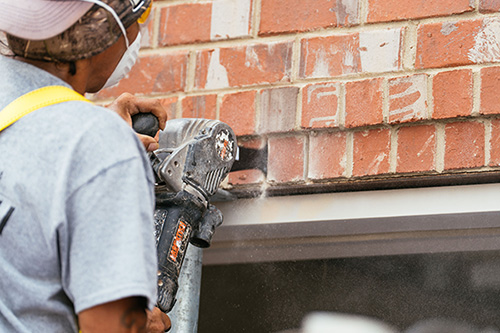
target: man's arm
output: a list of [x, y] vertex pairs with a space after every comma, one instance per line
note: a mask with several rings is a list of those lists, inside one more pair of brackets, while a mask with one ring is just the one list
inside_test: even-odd
[[82, 311], [78, 316], [80, 327], [82, 333], [104, 332], [129, 333], [140, 333], [144, 332], [150, 333], [165, 332], [170, 329], [171, 325], [170, 318], [156, 307], [152, 312], [147, 310], [147, 300], [143, 297], [130, 297], [99, 305]]
[[146, 332], [147, 316], [146, 310], [147, 306], [147, 300], [143, 297], [130, 297], [99, 305], [82, 311], [78, 316], [80, 327], [82, 333], [105, 332], [127, 333]]

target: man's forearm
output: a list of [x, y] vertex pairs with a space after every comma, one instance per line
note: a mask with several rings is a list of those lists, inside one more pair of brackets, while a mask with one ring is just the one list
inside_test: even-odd
[[99, 305], [83, 311], [78, 315], [81, 333], [107, 332], [126, 333], [139, 333], [146, 332], [147, 320], [147, 300], [143, 297], [130, 297]]

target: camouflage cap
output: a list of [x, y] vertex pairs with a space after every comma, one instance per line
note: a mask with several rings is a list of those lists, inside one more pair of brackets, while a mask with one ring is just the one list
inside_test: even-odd
[[[108, 10], [95, 3], [85, 14], [72, 25], [61, 33], [53, 37], [42, 40], [33, 40], [17, 37], [7, 32], [7, 38], [9, 47], [15, 55], [21, 56], [29, 59], [62, 62], [69, 62], [89, 58], [102, 52], [115, 43], [122, 36], [122, 30], [113, 15]], [[125, 29], [138, 20], [151, 4], [152, 0], [100, 0], [115, 11], [122, 23]], [[68, 2], [59, 0], [55, 2]]]

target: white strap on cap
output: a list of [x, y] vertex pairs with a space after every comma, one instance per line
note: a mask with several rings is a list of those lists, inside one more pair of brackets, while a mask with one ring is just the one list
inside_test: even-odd
[[117, 14], [114, 9], [107, 4], [99, 0], [81, 0], [81, 1], [93, 3], [98, 5], [105, 9], [112, 14], [120, 28], [121, 29], [125, 39], [127, 50], [129, 47], [129, 41], [127, 37], [126, 30], [118, 15]]

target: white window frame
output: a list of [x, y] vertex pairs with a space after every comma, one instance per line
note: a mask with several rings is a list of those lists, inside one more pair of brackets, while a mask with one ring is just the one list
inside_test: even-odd
[[447, 252], [500, 250], [500, 184], [490, 184], [435, 187], [300, 195], [247, 199], [214, 203], [224, 214], [224, 224], [216, 230], [212, 246], [204, 251], [203, 263], [207, 265], [352, 257]]

